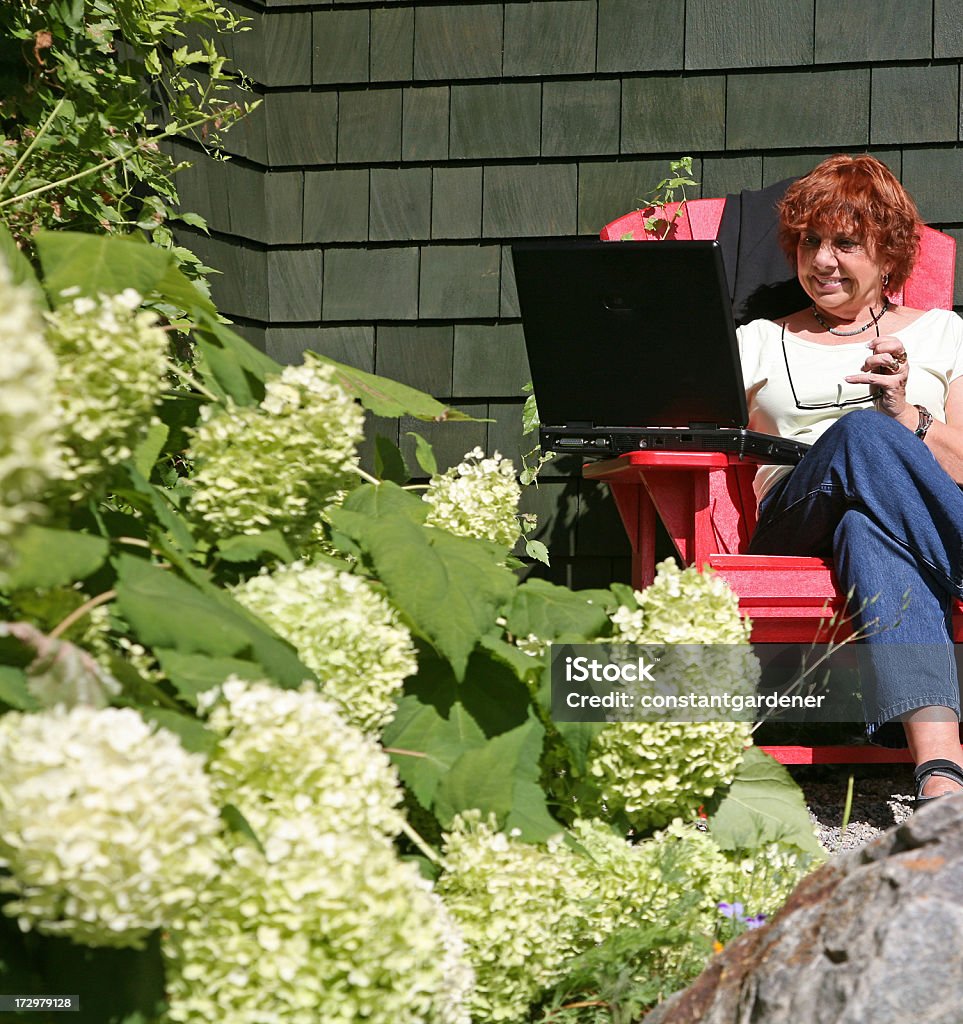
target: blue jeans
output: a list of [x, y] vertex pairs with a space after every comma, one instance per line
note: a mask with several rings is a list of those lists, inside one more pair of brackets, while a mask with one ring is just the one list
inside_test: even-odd
[[921, 440], [892, 418], [870, 409], [848, 412], [823, 435], [789, 475], [760, 504], [759, 522], [750, 545], [750, 553], [832, 557], [841, 589], [850, 595], [849, 613], [866, 636], [859, 645], [864, 709], [869, 733], [917, 708], [941, 706], [960, 714], [960, 694], [951, 635], [952, 598], [963, 595], [963, 493]]

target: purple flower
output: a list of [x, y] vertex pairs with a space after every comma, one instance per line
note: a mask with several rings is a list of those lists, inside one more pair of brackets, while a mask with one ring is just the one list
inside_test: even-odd
[[739, 902], [730, 903], [726, 902], [721, 902], [717, 904], [719, 912], [723, 916], [735, 919], [741, 921], [744, 909], [743, 904]]
[[742, 921], [745, 925], [747, 929], [752, 930], [760, 927], [766, 922], [766, 915], [761, 913], [754, 916], [742, 918]]

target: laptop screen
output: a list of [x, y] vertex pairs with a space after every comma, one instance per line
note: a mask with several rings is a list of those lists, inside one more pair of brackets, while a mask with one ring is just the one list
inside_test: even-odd
[[512, 247], [516, 283], [531, 374], [542, 424], [640, 427], [747, 426], [748, 416], [731, 308], [720, 247], [716, 241], [602, 242], [597, 239], [552, 238], [515, 242]]

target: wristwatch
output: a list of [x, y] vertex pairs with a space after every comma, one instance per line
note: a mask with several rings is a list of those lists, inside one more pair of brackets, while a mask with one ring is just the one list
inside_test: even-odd
[[918, 425], [915, 431], [915, 436], [922, 440], [925, 439], [926, 434], [933, 422], [934, 417], [926, 408], [920, 405], [914, 405], [919, 414], [919, 420]]

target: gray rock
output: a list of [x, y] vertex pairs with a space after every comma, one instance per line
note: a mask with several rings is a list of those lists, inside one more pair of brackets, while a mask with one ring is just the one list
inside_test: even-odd
[[780, 912], [764, 927], [744, 934], [714, 958], [692, 985], [650, 1012], [642, 1024], [905, 1024], [961, 1024], [963, 1020], [963, 794], [934, 802], [860, 849], [839, 855], [800, 884]]

